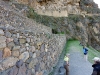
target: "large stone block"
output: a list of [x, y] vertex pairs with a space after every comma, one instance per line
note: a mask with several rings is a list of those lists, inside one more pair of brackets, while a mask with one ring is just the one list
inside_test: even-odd
[[18, 58], [10, 57], [8, 58], [2, 62], [3, 68], [4, 69], [8, 69], [10, 67], [14, 66], [18, 60]]
[[10, 38], [12, 34], [8, 31], [6, 31], [5, 36], [9, 38]]
[[0, 62], [2, 60], [3, 56], [3, 52], [1, 50], [0, 52]]
[[28, 70], [26, 74], [27, 75], [32, 75], [32, 71], [30, 70]]
[[26, 39], [24, 38], [20, 38], [19, 40], [20, 44], [22, 44], [26, 43]]
[[11, 48], [15, 46], [14, 42], [11, 42], [7, 44], [7, 47]]
[[35, 68], [34, 67], [38, 61], [35, 57], [33, 60], [32, 58], [32, 60], [29, 64], [29, 69]]
[[5, 42], [6, 42], [6, 37], [4, 36], [0, 36], [0, 43]]
[[14, 41], [13, 40], [13, 38], [8, 38], [6, 39], [7, 43]]
[[20, 60], [16, 62], [16, 65], [19, 69], [23, 64], [23, 60]]
[[31, 46], [29, 50], [31, 52], [35, 52], [35, 50], [36, 50], [34, 46]]
[[19, 59], [21, 59], [25, 62], [29, 57], [29, 52], [28, 51], [23, 53], [19, 56]]
[[6, 47], [5, 49], [4, 47], [3, 54], [4, 52], [3, 57], [5, 58], [11, 56], [11, 50], [10, 49]]
[[13, 46], [13, 49], [11, 50], [19, 50], [20, 48], [20, 46]]
[[18, 38], [14, 38], [14, 44], [16, 45], [20, 45]]
[[17, 57], [18, 57], [20, 53], [19, 52], [17, 49], [16, 51], [12, 51], [12, 56]]
[[19, 71], [17, 75], [26, 75], [26, 69], [27, 69], [24, 63], [19, 69]]
[[4, 35], [4, 32], [1, 28], [0, 31], [0, 36]]

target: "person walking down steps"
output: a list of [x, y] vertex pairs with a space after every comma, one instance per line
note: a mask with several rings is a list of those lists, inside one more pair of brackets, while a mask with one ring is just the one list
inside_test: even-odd
[[87, 62], [88, 58], [88, 50], [84, 45], [83, 48], [84, 58]]
[[69, 75], [69, 55], [71, 54], [66, 54], [66, 56], [64, 58], [64, 67], [66, 70], [66, 75]]

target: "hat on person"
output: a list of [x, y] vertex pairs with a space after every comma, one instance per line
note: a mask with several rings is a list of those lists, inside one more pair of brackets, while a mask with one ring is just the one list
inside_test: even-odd
[[66, 56], [69, 56], [71, 54], [67, 53]]
[[100, 58], [99, 57], [95, 57], [91, 60], [98, 61], [100, 61]]

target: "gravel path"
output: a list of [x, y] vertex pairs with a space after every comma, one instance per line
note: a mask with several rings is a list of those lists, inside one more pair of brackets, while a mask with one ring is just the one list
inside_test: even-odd
[[[69, 64], [70, 62], [69, 71], [70, 69], [69, 75], [91, 75], [92, 71], [93, 70], [92, 65], [89, 61], [85, 61], [84, 57], [83, 59], [83, 54], [75, 47], [71, 47], [69, 54], [70, 52], [70, 60]], [[55, 73], [52, 75], [59, 75], [58, 71], [60, 66], [62, 66], [63, 62], [63, 53], [62, 56], [59, 61], [58, 64], [58, 65], [55, 70]]]
[[92, 65], [89, 61], [85, 61], [81, 54], [79, 53], [81, 52], [71, 52], [70, 55], [70, 63], [69, 61], [70, 65], [69, 67], [70, 71], [69, 75], [91, 75], [92, 71]]

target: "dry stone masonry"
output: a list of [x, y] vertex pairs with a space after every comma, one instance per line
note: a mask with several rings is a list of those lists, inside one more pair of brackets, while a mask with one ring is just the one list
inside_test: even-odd
[[34, 21], [22, 16], [14, 11], [10, 10], [9, 9], [8, 5], [1, 2], [0, 3], [0, 75], [48, 75], [53, 69], [53, 68], [56, 64], [63, 49], [66, 42], [66, 36], [62, 34], [63, 35], [52, 34], [51, 28], [47, 27], [37, 23]]
[[[8, 30], [10, 29], [6, 30], [8, 29], [5, 30], [1, 28], [0, 31], [0, 44], [1, 42], [0, 47], [0, 75], [34, 75], [36, 72], [40, 72], [44, 75], [43, 73], [45, 72], [49, 73], [53, 68], [52, 67], [56, 64], [64, 46], [66, 42], [66, 37], [63, 35], [58, 35], [54, 34], [56, 35], [50, 34], [35, 34], [32, 32], [24, 31]], [[14, 74], [12, 73], [14, 72], [16, 71], [16, 73]]]

